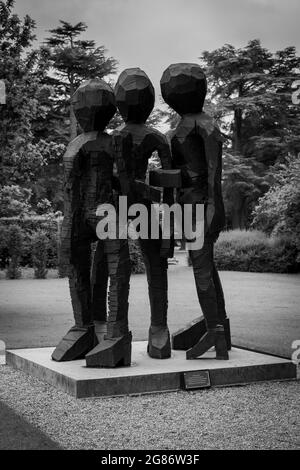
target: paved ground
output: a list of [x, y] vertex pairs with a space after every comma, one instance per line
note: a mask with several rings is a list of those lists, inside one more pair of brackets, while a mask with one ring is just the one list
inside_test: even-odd
[[[300, 275], [248, 273], [240, 272], [220, 272], [225, 294], [228, 313], [231, 319], [232, 336], [234, 344], [280, 355], [291, 357], [291, 342], [300, 338]], [[67, 279], [52, 279], [43, 280], [22, 279], [14, 281], [0, 280], [0, 339], [4, 340], [9, 348], [54, 346], [73, 324]], [[169, 325], [172, 333], [201, 314], [197, 300], [192, 269], [185, 266], [181, 254], [180, 265], [169, 267]], [[133, 275], [131, 279], [130, 304], [130, 324], [135, 340], [147, 339], [147, 331], [149, 324], [149, 307], [147, 295], [147, 284], [145, 275]]]

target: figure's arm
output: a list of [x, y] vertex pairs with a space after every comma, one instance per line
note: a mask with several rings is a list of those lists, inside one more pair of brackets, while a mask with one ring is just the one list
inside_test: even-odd
[[113, 136], [114, 159], [116, 164], [117, 170], [117, 174], [119, 182], [122, 196], [123, 195], [129, 196], [131, 191], [130, 182], [127, 171], [126, 162], [126, 156], [128, 152], [131, 153], [132, 149], [132, 139], [129, 133], [125, 138], [120, 132], [116, 131]]
[[75, 158], [81, 148], [89, 141], [96, 140], [97, 136], [97, 131], [93, 132], [85, 133], [79, 135], [73, 140], [69, 143], [63, 158], [65, 174], [65, 179], [66, 183], [69, 179], [73, 169], [74, 163]]
[[60, 260], [60, 266], [67, 274], [71, 260], [71, 239], [74, 209], [76, 206], [78, 200], [79, 186], [78, 181], [79, 177], [75, 169], [81, 149], [87, 142], [97, 139], [97, 132], [91, 132], [89, 133], [85, 133], [80, 135], [70, 142], [63, 157], [64, 169], [64, 216], [61, 231]]
[[162, 168], [167, 170], [172, 168], [172, 161], [170, 147], [167, 138], [163, 134], [158, 131], [154, 129], [153, 138], [154, 150], [156, 150], [160, 159], [162, 167]]
[[205, 232], [213, 231], [218, 229], [218, 225], [222, 226], [222, 221], [217, 220], [220, 216], [219, 211], [215, 209], [219, 206], [222, 199], [221, 187], [222, 145], [224, 140], [216, 123], [210, 116], [204, 115], [202, 118], [200, 129], [202, 133], [205, 132], [205, 154], [207, 166], [207, 182], [208, 186], [207, 191], [207, 199], [205, 223]]
[[[153, 146], [153, 151], [156, 150], [160, 159], [162, 167], [162, 170], [172, 170], [172, 160], [170, 148], [167, 138], [161, 133], [153, 128], [153, 133], [151, 134], [151, 138]], [[174, 255], [174, 223], [173, 218], [171, 222], [170, 233], [170, 239], [162, 239], [161, 243], [160, 256], [164, 258], [172, 258]], [[164, 178], [168, 180], [163, 188], [163, 203], [171, 206], [175, 203], [174, 192], [174, 186], [168, 183], [173, 181], [174, 175], [170, 171], [170, 175], [164, 174]], [[159, 180], [159, 175], [157, 175], [157, 176]]]

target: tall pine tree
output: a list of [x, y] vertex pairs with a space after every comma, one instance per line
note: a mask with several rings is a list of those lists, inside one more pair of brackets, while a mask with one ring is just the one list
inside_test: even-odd
[[57, 28], [50, 30], [51, 36], [46, 39], [44, 51], [48, 56], [51, 68], [48, 77], [49, 82], [55, 87], [56, 93], [56, 105], [61, 113], [68, 113], [70, 126], [69, 136], [72, 140], [77, 134], [77, 128], [75, 116], [71, 104], [70, 99], [73, 94], [82, 81], [92, 78], [104, 78], [116, 72], [117, 61], [111, 57], [107, 57], [105, 47], [103, 46], [96, 46], [95, 41], [81, 39], [80, 37], [87, 29], [87, 25], [82, 22], [73, 25], [61, 19], [60, 24]]

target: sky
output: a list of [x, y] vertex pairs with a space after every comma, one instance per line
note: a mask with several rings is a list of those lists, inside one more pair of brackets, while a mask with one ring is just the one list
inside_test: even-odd
[[257, 38], [261, 39], [263, 46], [274, 51], [293, 45], [300, 51], [300, 0], [126, 0], [15, 0], [15, 11], [22, 16], [29, 14], [37, 23], [36, 33], [39, 41], [50, 35], [47, 30], [57, 27], [60, 19], [73, 23], [84, 21], [89, 28], [83, 37], [95, 40], [98, 45], [105, 45], [109, 54], [119, 61], [119, 72], [128, 67], [139, 67], [147, 73], [155, 86], [157, 99], [159, 94], [159, 83], [162, 73], [173, 62], [196, 62], [203, 51], [216, 49], [227, 43], [240, 47], [245, 46], [249, 40]]

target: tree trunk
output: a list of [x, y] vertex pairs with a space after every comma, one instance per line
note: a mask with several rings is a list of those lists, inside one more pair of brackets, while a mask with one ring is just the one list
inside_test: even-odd
[[232, 229], [238, 229], [242, 230], [246, 228], [246, 209], [245, 200], [240, 197], [238, 197], [232, 210], [232, 218], [231, 216]]
[[77, 123], [73, 108], [72, 103], [70, 106], [70, 140], [73, 140], [77, 135]]
[[72, 97], [75, 91], [75, 88], [73, 84], [71, 82], [70, 87], [70, 140], [73, 140], [77, 135], [77, 121], [75, 115], [73, 106], [72, 101]]
[[[236, 152], [240, 152], [241, 150], [242, 128], [242, 109], [238, 108], [236, 108], [234, 112], [234, 149]], [[241, 81], [238, 86], [238, 97], [240, 98], [244, 96], [243, 84]]]
[[242, 110], [237, 108], [234, 112], [234, 151], [239, 152], [241, 148], [242, 125]]

